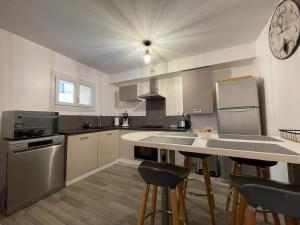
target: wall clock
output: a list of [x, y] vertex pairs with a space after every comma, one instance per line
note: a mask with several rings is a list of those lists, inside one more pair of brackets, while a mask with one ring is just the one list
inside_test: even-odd
[[300, 9], [298, 3], [294, 0], [283, 0], [276, 9], [272, 17], [269, 29], [269, 43], [271, 51], [274, 56], [279, 59], [285, 59], [289, 57], [294, 53], [297, 48], [299, 43], [300, 29]]

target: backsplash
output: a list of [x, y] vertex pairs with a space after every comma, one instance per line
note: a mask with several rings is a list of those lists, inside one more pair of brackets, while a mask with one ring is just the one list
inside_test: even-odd
[[[178, 124], [178, 121], [182, 119], [182, 116], [166, 116], [165, 99], [155, 99], [151, 100], [147, 100], [146, 105], [146, 116], [129, 116], [129, 125], [132, 127], [138, 127], [148, 125], [157, 125], [169, 127], [169, 126]], [[59, 131], [68, 130], [72, 130], [81, 129], [85, 121], [90, 123], [94, 126], [97, 126], [97, 122], [98, 116], [73, 115], [59, 115]], [[113, 122], [114, 118], [113, 116], [101, 116], [102, 126], [105, 127], [109, 126], [113, 126]]]
[[164, 120], [166, 116], [166, 110], [165, 99], [152, 99], [150, 100], [146, 100], [146, 121], [147, 125], [163, 125]]
[[[83, 125], [83, 122], [87, 121], [88, 122], [92, 124], [93, 126], [97, 126], [97, 120], [98, 116], [93, 116], [75, 115], [60, 115], [59, 118], [59, 124], [58, 129], [59, 131], [66, 130], [70, 130], [81, 129]], [[111, 116], [101, 116], [102, 127], [103, 126], [112, 126], [113, 124], [113, 117]]]
[[[60, 115], [59, 118], [59, 128], [58, 126], [59, 131], [81, 129], [84, 121], [90, 122], [93, 126], [97, 126], [97, 116], [92, 116], [72, 115]], [[168, 116], [160, 117], [158, 120], [156, 117], [156, 120], [157, 124], [148, 123], [148, 120], [146, 116], [129, 116], [129, 123], [131, 127], [138, 127], [148, 125], [159, 125], [166, 126], [177, 125], [178, 120], [180, 120], [183, 118], [180, 116]], [[115, 117], [109, 116], [101, 116], [102, 120], [102, 126], [104, 127], [109, 126], [113, 126], [113, 118]]]

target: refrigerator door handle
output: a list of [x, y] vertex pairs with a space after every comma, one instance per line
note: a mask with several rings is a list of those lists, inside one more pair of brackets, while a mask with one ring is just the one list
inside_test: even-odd
[[228, 112], [246, 112], [251, 111], [256, 109], [256, 107], [249, 107], [245, 108], [231, 108], [223, 109], [219, 109], [219, 111]]

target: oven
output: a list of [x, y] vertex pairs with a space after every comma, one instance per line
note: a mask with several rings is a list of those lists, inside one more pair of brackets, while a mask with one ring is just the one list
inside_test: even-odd
[[158, 150], [157, 148], [153, 148], [140, 146], [134, 146], [134, 159], [137, 160], [144, 160], [153, 161], [157, 162], [158, 160]]
[[58, 113], [56, 112], [27, 111], [20, 111], [14, 110], [16, 111], [6, 111], [2, 112], [2, 116], [1, 133], [3, 138], [15, 140], [20, 139], [25, 139], [50, 136], [57, 134], [58, 128]]

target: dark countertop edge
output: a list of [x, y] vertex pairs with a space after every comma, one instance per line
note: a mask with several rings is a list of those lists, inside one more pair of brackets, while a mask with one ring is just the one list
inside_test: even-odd
[[61, 135], [71, 136], [74, 135], [84, 134], [91, 133], [108, 131], [115, 130], [131, 130], [148, 131], [152, 131], [171, 132], [185, 132], [189, 130], [190, 129], [178, 128], [171, 128], [173, 127], [167, 128], [150, 128], [152, 129], [147, 128], [147, 129], [139, 127], [116, 127], [110, 126], [112, 127], [105, 127], [92, 129], [87, 129], [69, 130], [59, 131], [58, 133]]

